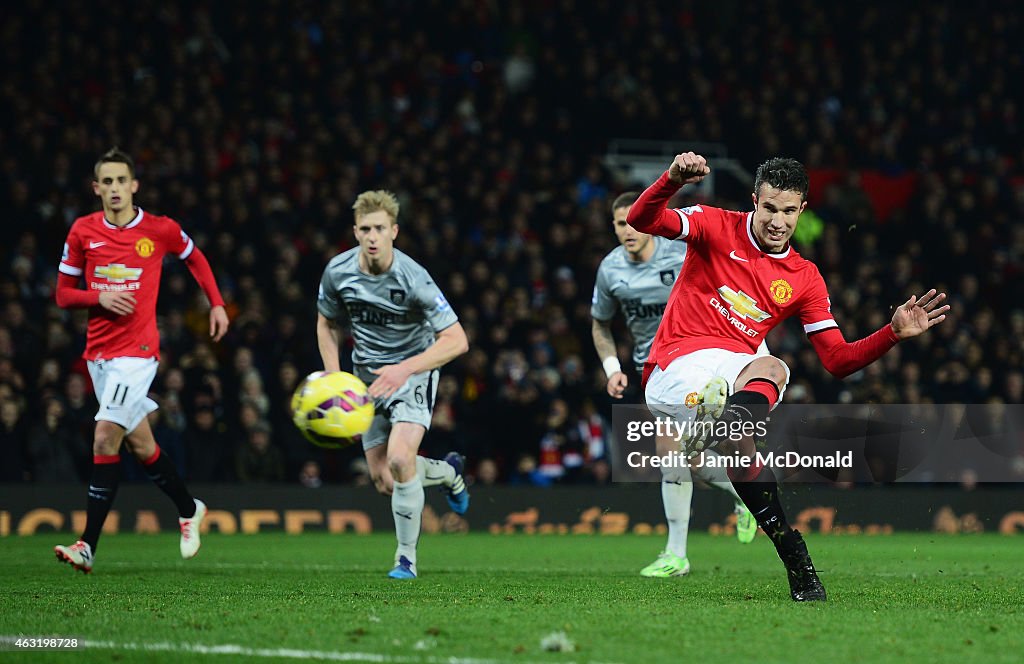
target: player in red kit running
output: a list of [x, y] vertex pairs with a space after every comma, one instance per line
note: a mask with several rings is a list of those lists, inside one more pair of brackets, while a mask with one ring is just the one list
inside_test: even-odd
[[[163, 257], [170, 254], [184, 261], [210, 301], [210, 337], [218, 342], [229, 328], [224, 304], [207, 259], [175, 220], [147, 213], [132, 204], [139, 185], [131, 157], [115, 148], [101, 156], [94, 169], [93, 191], [102, 201], [103, 210], [77, 219], [69, 231], [59, 268], [56, 301], [61, 308], [89, 308], [86, 349], [84, 354], [99, 403], [93, 445], [94, 459], [88, 494], [86, 526], [80, 540], [69, 546], [55, 546], [57, 559], [87, 573], [91, 571], [98, 538], [117, 491], [121, 445], [125, 442], [151, 478], [172, 500], [179, 511], [180, 551], [183, 558], [193, 558], [200, 546], [199, 529], [207, 507], [190, 494], [169, 457], [157, 446], [146, 416], [159, 407], [148, 396], [149, 387], [156, 374], [159, 354], [156, 308]], [[87, 283], [84, 290], [77, 287], [81, 278]]]
[[[803, 165], [793, 159], [773, 158], [758, 167], [752, 196], [753, 212], [729, 211], [703, 205], [667, 210], [667, 201], [683, 185], [700, 181], [711, 171], [703, 157], [690, 152], [676, 156], [668, 170], [640, 196], [629, 212], [627, 222], [639, 231], [688, 242], [687, 259], [671, 294], [644, 371], [645, 398], [653, 413], [683, 421], [697, 418], [714, 426], [691, 427], [695, 437], [683, 441], [689, 452], [697, 454], [708, 446], [723, 454], [739, 454], [756, 462], [748, 466], [728, 469], [735, 488], [774, 545], [787, 570], [792, 598], [798, 602], [827, 599], [800, 533], [789, 526], [780, 503], [776, 480], [770, 469], [757, 466], [752, 437], [721, 433], [762, 429], [769, 410], [780, 402], [789, 379], [789, 368], [779, 359], [758, 348], [768, 332], [788, 317], [797, 316], [825, 368], [840, 379], [872, 363], [901, 340], [920, 335], [946, 318], [945, 294], [931, 290], [919, 298], [914, 296], [896, 309], [891, 322], [864, 339], [848, 344], [832, 316], [826, 286], [815, 264], [801, 257], [789, 244], [807, 200], [808, 177]], [[696, 395], [697, 409], [680, 406], [690, 394]]]

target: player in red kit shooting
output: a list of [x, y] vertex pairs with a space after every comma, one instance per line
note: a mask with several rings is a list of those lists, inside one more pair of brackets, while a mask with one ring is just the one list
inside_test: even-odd
[[[797, 316], [825, 368], [840, 379], [874, 362], [901, 340], [920, 335], [946, 318], [945, 294], [931, 290], [920, 297], [914, 296], [896, 309], [891, 322], [864, 339], [848, 344], [831, 313], [827, 290], [818, 269], [789, 245], [806, 202], [808, 177], [803, 165], [793, 159], [771, 158], [757, 169], [752, 197], [753, 212], [729, 211], [703, 205], [667, 210], [667, 201], [683, 185], [700, 181], [711, 171], [703, 157], [690, 152], [676, 156], [670, 167], [633, 205], [626, 221], [639, 231], [688, 242], [687, 259], [671, 294], [644, 371], [645, 398], [654, 414], [713, 425], [689, 428], [695, 434], [682, 442], [694, 455], [707, 448], [756, 460], [752, 437], [722, 435], [722, 431], [736, 432], [762, 429], [770, 409], [780, 403], [789, 379], [789, 368], [779, 359], [758, 348], [768, 332], [788, 317]], [[756, 461], [749, 466], [728, 469], [735, 488], [774, 545], [787, 570], [792, 598], [798, 602], [827, 599], [800, 533], [789, 526], [780, 503], [776, 480], [770, 469], [757, 466]], [[697, 395], [697, 409], [680, 407], [690, 393]]]
[[[94, 169], [93, 191], [102, 201], [103, 210], [77, 219], [69, 231], [59, 267], [56, 301], [61, 308], [89, 308], [89, 317], [85, 357], [99, 403], [93, 444], [94, 459], [88, 494], [86, 526], [80, 540], [69, 546], [55, 546], [57, 558], [86, 573], [91, 571], [98, 538], [117, 491], [121, 445], [125, 442], [152, 480], [174, 501], [179, 513], [181, 556], [187, 559], [198, 553], [200, 542], [199, 529], [207, 507], [190, 494], [171, 460], [161, 451], [152, 434], [146, 415], [159, 407], [148, 396], [149, 387], [156, 374], [159, 354], [156, 308], [163, 259], [168, 253], [184, 261], [210, 301], [210, 337], [218, 342], [229, 328], [224, 304], [207, 259], [175, 220], [147, 213], [132, 204], [139, 185], [131, 157], [115, 148], [101, 156]], [[78, 282], [84, 278], [87, 288], [79, 289]]]

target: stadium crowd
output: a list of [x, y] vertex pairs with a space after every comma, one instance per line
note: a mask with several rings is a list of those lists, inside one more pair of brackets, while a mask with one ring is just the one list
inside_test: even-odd
[[[326, 452], [307, 444], [290, 423], [289, 396], [304, 374], [320, 368], [314, 332], [318, 278], [329, 257], [352, 246], [350, 203], [363, 189], [390, 188], [402, 200], [398, 245], [433, 273], [470, 337], [471, 352], [444, 370], [426, 452], [466, 452], [481, 483], [608, 482], [606, 452], [611, 404], [590, 338], [590, 294], [599, 261], [614, 245], [609, 204], [617, 193], [649, 184], [628, 181], [602, 164], [608, 141], [617, 137], [719, 143], [748, 170], [775, 153], [798, 157], [812, 170], [811, 213], [796, 249], [819, 264], [845, 337], [855, 339], [883, 324], [894, 305], [934, 284], [950, 293], [953, 320], [841, 383], [826, 373], [797, 325], [780, 328], [767, 341], [793, 369], [786, 402], [1024, 402], [1024, 309], [1016, 299], [1024, 266], [1024, 155], [1019, 14], [1010, 3], [989, 3], [985, 13], [952, 3], [874, 8], [841, 3], [769, 2], [754, 13], [729, 0], [713, 3], [516, 2], [172, 3], [142, 0], [105, 13], [75, 1], [56, 7], [34, 0], [3, 24], [0, 185], [7, 195], [0, 264], [0, 434], [4, 481], [82, 481], [88, 475], [95, 404], [81, 354], [86, 312], [58, 310], [52, 295], [62, 243], [72, 220], [99, 207], [90, 186], [94, 158], [116, 143], [137, 158], [140, 206], [176, 218], [208, 255], [229, 306], [233, 329], [220, 345], [209, 344], [204, 297], [181, 264], [167, 263], [159, 306], [162, 343], [154, 431], [190, 481], [366, 482], [365, 464], [354, 451]], [[879, 202], [870, 183], [909, 182], [901, 200]], [[723, 188], [710, 203], [746, 210], [750, 194]], [[619, 326], [620, 358], [629, 361], [628, 336]]]

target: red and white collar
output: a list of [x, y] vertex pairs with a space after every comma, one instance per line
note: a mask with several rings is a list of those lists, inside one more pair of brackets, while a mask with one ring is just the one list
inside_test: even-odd
[[784, 252], [778, 253], [769, 253], [760, 248], [755, 239], [752, 233], [752, 220], [753, 212], [749, 212], [746, 225], [747, 229], [747, 235], [755, 249], [762, 254], [777, 259], [783, 259], [789, 256], [792, 244], [788, 243]]
[[112, 229], [126, 229], [135, 227], [140, 223], [143, 217], [143, 210], [140, 208], [136, 208], [137, 213], [131, 222], [122, 227], [119, 227], [109, 222], [104, 215], [103, 222], [106, 227]]

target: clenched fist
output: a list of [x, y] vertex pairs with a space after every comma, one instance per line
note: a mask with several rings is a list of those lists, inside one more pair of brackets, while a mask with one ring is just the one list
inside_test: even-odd
[[710, 169], [705, 158], [692, 152], [688, 152], [676, 155], [669, 169], [669, 177], [672, 181], [681, 185], [690, 184], [695, 184], [699, 182], [710, 173]]

